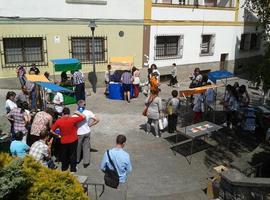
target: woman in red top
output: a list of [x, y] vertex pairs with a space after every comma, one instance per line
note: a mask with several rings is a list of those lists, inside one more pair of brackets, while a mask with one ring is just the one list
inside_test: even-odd
[[64, 108], [62, 113], [63, 113], [62, 117], [57, 120], [52, 126], [52, 131], [54, 131], [57, 129], [61, 130], [60, 131], [61, 143], [61, 155], [62, 171], [66, 171], [69, 167], [70, 164], [70, 171], [72, 172], [76, 172], [77, 158], [77, 145], [78, 141], [77, 132], [77, 124], [85, 119], [85, 116], [78, 112], [73, 113], [79, 117], [72, 117], [70, 114], [70, 109], [68, 108]]

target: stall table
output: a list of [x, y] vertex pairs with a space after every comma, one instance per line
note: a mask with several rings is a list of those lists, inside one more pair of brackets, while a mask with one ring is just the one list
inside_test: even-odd
[[194, 140], [202, 138], [210, 135], [214, 132], [218, 131], [218, 130], [222, 129], [222, 127], [216, 124], [212, 123], [208, 121], [204, 121], [199, 123], [193, 124], [189, 126], [183, 127], [179, 130], [182, 135], [186, 136], [191, 139], [191, 146], [190, 153], [191, 151], [189, 163], [191, 163], [193, 151]]

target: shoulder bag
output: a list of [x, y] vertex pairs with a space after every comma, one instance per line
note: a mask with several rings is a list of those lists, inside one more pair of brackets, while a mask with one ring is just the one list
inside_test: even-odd
[[147, 112], [150, 105], [154, 100], [156, 98], [155, 96], [152, 100], [147, 103], [147, 107], [146, 105], [142, 113], [143, 116], [147, 116]]
[[116, 168], [110, 156], [109, 151], [110, 150], [107, 150], [107, 154], [110, 164], [113, 166], [114, 170], [112, 170], [108, 167], [106, 167], [105, 173], [104, 177], [105, 185], [109, 186], [109, 187], [117, 189], [117, 188], [119, 184], [119, 176]]

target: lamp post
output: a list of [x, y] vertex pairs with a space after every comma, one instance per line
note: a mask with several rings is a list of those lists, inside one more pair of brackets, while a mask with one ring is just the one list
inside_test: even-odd
[[94, 33], [96, 26], [97, 28], [95, 21], [93, 20], [91, 20], [88, 26], [90, 27], [92, 34], [92, 46], [91, 44], [92, 48], [92, 55], [93, 69], [93, 73], [90, 79], [91, 85], [92, 83], [93, 91], [95, 94], [96, 92], [96, 88], [97, 78], [96, 73], [95, 60], [96, 62], [95, 57], [95, 42]]

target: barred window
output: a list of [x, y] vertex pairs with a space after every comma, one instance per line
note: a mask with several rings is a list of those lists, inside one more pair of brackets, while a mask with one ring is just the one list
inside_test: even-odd
[[215, 35], [212, 35], [208, 34], [206, 35], [202, 35], [201, 42], [201, 46], [200, 55], [203, 56], [212, 56], [214, 54], [215, 40]]
[[179, 35], [181, 36], [157, 36], [156, 38], [155, 55], [155, 59], [180, 58], [182, 58], [183, 52], [183, 35]]
[[[92, 58], [92, 38], [90, 37], [71, 37], [71, 56], [78, 59], [83, 63], [91, 63], [93, 59]], [[94, 51], [95, 53], [95, 61], [98, 63], [102, 63], [107, 62], [107, 56], [106, 41], [106, 37], [95, 37]]]
[[5, 64], [16, 64], [27, 63], [38, 62], [42, 62], [44, 61], [43, 42], [43, 38], [41, 37], [36, 37], [34, 38], [3, 38], [3, 42], [4, 54]]

